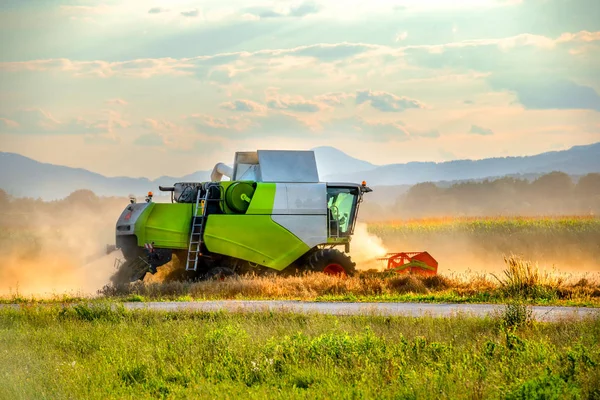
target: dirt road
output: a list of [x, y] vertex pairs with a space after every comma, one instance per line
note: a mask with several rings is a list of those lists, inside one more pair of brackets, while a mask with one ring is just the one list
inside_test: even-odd
[[[330, 314], [335, 315], [376, 315], [395, 316], [399, 315], [414, 316], [451, 316], [462, 314], [483, 317], [503, 310], [504, 305], [474, 304], [436, 304], [414, 303], [360, 303], [281, 301], [249, 301], [226, 300], [222, 301], [168, 302], [124, 303], [127, 309], [147, 309], [168, 311], [183, 310], [208, 311], [226, 310], [231, 311], [281, 311]], [[553, 321], [565, 318], [583, 318], [589, 316], [600, 316], [600, 309], [567, 307], [534, 306], [532, 310], [534, 318], [539, 321]]]
[[[324, 302], [309, 302], [285, 300], [280, 301], [238, 300], [224, 300], [220, 301], [172, 302], [130, 302], [122, 303], [127, 310], [143, 309], [161, 311], [217, 311], [222, 310], [235, 312], [240, 311], [275, 311], [309, 313], [317, 313], [335, 315], [369, 315], [392, 316], [423, 316], [448, 317], [460, 315], [482, 317], [492, 315], [503, 310], [505, 306], [497, 304], [443, 304], [421, 303], [386, 303]], [[595, 317], [600, 318], [600, 308], [536, 306], [531, 307], [534, 318], [539, 321], [555, 321], [566, 318], [582, 319], [589, 317]], [[18, 304], [0, 304], [0, 308], [7, 307], [18, 309], [22, 306]]]

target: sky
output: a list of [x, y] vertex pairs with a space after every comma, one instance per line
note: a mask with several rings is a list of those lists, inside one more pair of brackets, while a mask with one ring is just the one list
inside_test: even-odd
[[600, 4], [598, 0], [435, 0], [222, 1], [74, 0], [3, 0], [0, 7], [0, 151], [18, 153], [40, 161], [86, 169], [109, 176], [157, 177], [164, 175], [177, 176], [212, 168], [217, 161], [232, 163], [234, 152], [264, 149], [305, 149], [331, 145], [353, 156], [377, 164], [531, 155], [600, 141]]

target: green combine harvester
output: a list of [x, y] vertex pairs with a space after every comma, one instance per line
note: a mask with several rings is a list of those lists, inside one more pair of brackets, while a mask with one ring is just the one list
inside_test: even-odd
[[[210, 182], [180, 182], [171, 187], [160, 187], [160, 191], [171, 192], [171, 203], [155, 203], [150, 192], [145, 202], [137, 203], [133, 198], [116, 223], [116, 248], [121, 249], [124, 259], [118, 269], [135, 270], [128, 280], [134, 281], [177, 257], [188, 278], [202, 279], [255, 272], [295, 273], [313, 271], [334, 275], [351, 276], [355, 274], [355, 264], [348, 255], [351, 239], [363, 193], [372, 191], [364, 183], [320, 183], [314, 151], [286, 151], [260, 150], [255, 152], [236, 152], [233, 169], [220, 162], [213, 168]], [[230, 180], [221, 180], [224, 175]]]

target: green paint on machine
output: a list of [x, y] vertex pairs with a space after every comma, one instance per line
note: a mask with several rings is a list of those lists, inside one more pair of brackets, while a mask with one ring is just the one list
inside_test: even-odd
[[190, 230], [190, 224], [192, 216], [194, 204], [175, 203], [171, 204], [151, 203], [135, 224], [135, 229], [139, 246], [144, 246], [144, 244], [154, 242], [155, 247], [160, 248], [187, 249]]
[[208, 219], [204, 239], [208, 251], [242, 259], [277, 270], [282, 270], [308, 251], [309, 247], [297, 237], [280, 225], [273, 221], [270, 215], [211, 215]]
[[[274, 221], [271, 216], [276, 190], [276, 183], [258, 183], [252, 192], [246, 188], [238, 194], [240, 199], [244, 196], [249, 197], [250, 201], [245, 214], [236, 213], [223, 202], [225, 214], [212, 214], [207, 217], [204, 241], [208, 250], [213, 253], [234, 257], [278, 270], [282, 270], [311, 249], [304, 242], [285, 228]], [[177, 203], [170, 204], [151, 203], [137, 221], [135, 229], [139, 246], [153, 242], [156, 248], [188, 249], [191, 221], [195, 204]], [[224, 192], [233, 187], [228, 181]]]
[[241, 259], [278, 270], [282, 270], [311, 249], [302, 240], [274, 221], [271, 216], [276, 192], [276, 183], [257, 183], [254, 192], [246, 189], [239, 193], [240, 201], [242, 195], [251, 196], [250, 203], [245, 214], [217, 214], [208, 216], [204, 238], [207, 249], [211, 252], [229, 256]]

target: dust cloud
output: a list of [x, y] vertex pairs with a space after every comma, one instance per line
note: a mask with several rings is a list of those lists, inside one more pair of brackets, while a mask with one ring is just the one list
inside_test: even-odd
[[540, 270], [558, 274], [568, 274], [574, 276], [600, 273], [600, 259], [596, 258], [597, 250], [594, 251], [594, 238], [581, 235], [578, 243], [572, 244], [572, 238], [556, 235], [551, 238], [540, 238], [534, 235], [525, 234], [518, 236], [475, 235], [467, 233], [454, 232], [450, 233], [445, 232], [426, 235], [410, 235], [395, 237], [385, 237], [383, 243], [394, 251], [426, 251], [439, 262], [438, 273], [448, 276], [459, 275], [499, 274], [506, 269], [505, 257], [514, 256], [537, 265]]
[[0, 237], [0, 251], [2, 255], [0, 262], [0, 296], [33, 296], [43, 298], [58, 295], [92, 295], [109, 282], [109, 278], [115, 271], [115, 258], [123, 256], [116, 252], [106, 255], [106, 244], [114, 244], [114, 224], [126, 203], [121, 205], [94, 207], [89, 205], [73, 204], [54, 205], [51, 209], [36, 210], [25, 213], [15, 212], [2, 220], [2, 228], [4, 232]]
[[350, 252], [349, 254], [354, 262], [356, 262], [356, 268], [360, 270], [377, 269], [382, 269], [382, 261], [378, 261], [377, 258], [385, 256], [388, 250], [384, 245], [381, 238], [369, 232], [368, 233], [367, 224], [363, 222], [357, 222], [353, 236], [351, 240]]

